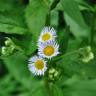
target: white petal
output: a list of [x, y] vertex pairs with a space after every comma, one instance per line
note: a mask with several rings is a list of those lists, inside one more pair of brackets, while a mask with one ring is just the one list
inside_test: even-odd
[[[50, 41], [43, 43], [39, 43], [38, 46], [38, 55], [44, 58], [52, 59], [51, 58], [58, 55], [59, 53], [59, 46], [56, 42], [52, 41]], [[45, 55], [43, 51], [46, 46], [52, 46], [54, 49], [54, 53], [53, 54], [49, 56]]]
[[[44, 75], [44, 73], [47, 69], [46, 65], [46, 61], [42, 58], [37, 56], [34, 56], [30, 58], [29, 61], [28, 67], [29, 71], [33, 73], [35, 75]], [[44, 67], [43, 68], [39, 70], [34, 66], [36, 64], [33, 62], [36, 62], [36, 60], [42, 60], [44, 64]]]
[[44, 27], [42, 30], [40, 35], [39, 38], [38, 42], [44, 42], [42, 43], [47, 42], [43, 40], [42, 41], [42, 36], [47, 33], [51, 35], [49, 36], [51, 36], [49, 40], [47, 40], [47, 41], [51, 40], [55, 40], [56, 36], [57, 38], [56, 31], [55, 32], [54, 28], [48, 27]]

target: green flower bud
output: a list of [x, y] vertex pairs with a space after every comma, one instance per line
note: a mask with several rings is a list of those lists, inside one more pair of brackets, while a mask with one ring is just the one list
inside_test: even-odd
[[5, 46], [9, 46], [14, 44], [12, 40], [10, 38], [6, 37], [7, 40], [5, 42]]
[[51, 74], [55, 72], [55, 69], [53, 68], [49, 70], [49, 74]]
[[7, 54], [6, 53], [6, 49], [7, 51], [6, 47], [3, 46], [1, 49], [2, 56], [3, 55]]
[[5, 47], [5, 46], [1, 48], [1, 51], [2, 55], [7, 56], [11, 54], [12, 52], [9, 47]]
[[22, 49], [18, 46], [14, 44], [14, 43], [10, 38], [6, 37], [5, 45], [6, 46], [2, 47], [1, 51], [2, 55], [7, 55], [5, 56], [12, 54], [14, 50], [17, 50], [22, 51]]
[[89, 45], [87, 48], [86, 46], [86, 51], [89, 52], [91, 52], [91, 47]]
[[50, 80], [54, 80], [54, 78], [52, 74], [49, 74], [49, 76]]
[[54, 74], [54, 77], [57, 77], [59, 74], [57, 70]]
[[82, 58], [81, 56], [82, 62], [87, 63], [91, 60], [94, 59], [94, 55], [92, 51], [91, 52], [91, 47], [89, 46], [85, 48], [81, 53]]
[[51, 68], [48, 73], [49, 73], [49, 79], [53, 81], [54, 80], [56, 80], [59, 74], [59, 73], [55, 68]]

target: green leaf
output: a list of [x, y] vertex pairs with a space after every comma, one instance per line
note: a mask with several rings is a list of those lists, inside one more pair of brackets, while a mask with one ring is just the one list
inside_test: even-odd
[[[4, 77], [1, 79], [0, 80], [0, 95], [3, 96], [8, 95], [9, 96], [9, 95], [12, 91], [16, 90], [16, 81], [13, 81], [12, 79], [12, 75], [11, 77], [8, 73], [8, 75]], [[2, 87], [1, 88], [1, 86], [2, 86]]]
[[20, 2], [17, 0], [12, 1], [14, 0], [1, 0], [0, 3], [1, 4], [0, 9], [0, 32], [2, 32], [10, 34], [28, 34], [28, 29], [26, 25], [24, 19], [24, 15], [23, 17], [25, 6], [18, 3]]
[[28, 64], [27, 57], [22, 53], [17, 53], [19, 52], [13, 54], [13, 55], [5, 57], [3, 57], [3, 60], [6, 65], [6, 66], [8, 69], [10, 73], [11, 75], [12, 73], [12, 77], [13, 75], [15, 79], [19, 82], [26, 88], [29, 90], [34, 91], [35, 90], [42, 85], [42, 82], [38, 80], [29, 73], [28, 69], [28, 65], [26, 64]]
[[[12, 2], [13, 4], [12, 0], [0, 0], [0, 11], [3, 11], [1, 12], [11, 10], [13, 7]], [[16, 1], [17, 0], [15, 0], [15, 1]], [[5, 4], [5, 2], [6, 2], [6, 3]]]
[[96, 52], [94, 52], [94, 59], [90, 61], [87, 63], [82, 62], [82, 59], [80, 57], [79, 51], [80, 52], [79, 50], [77, 50], [70, 52], [65, 54], [65, 55], [62, 56], [58, 62], [56, 62], [58, 66], [62, 66], [60, 67], [65, 71], [63, 72], [69, 76], [73, 76], [71, 75], [78, 74], [80, 76], [87, 78], [96, 78], [96, 69], [95, 71], [96, 66], [95, 61], [96, 63], [95, 59], [96, 61]]
[[63, 90], [55, 84], [52, 88], [53, 92], [52, 90], [53, 93], [53, 96], [65, 96], [63, 94]]
[[52, 10], [50, 16], [51, 14], [50, 18], [51, 20], [50, 21], [50, 25], [54, 26], [55, 27], [59, 26], [58, 25], [58, 12], [56, 10]]
[[96, 85], [95, 87], [96, 83], [96, 80], [81, 80], [74, 82], [71, 84], [67, 86], [68, 87], [63, 90], [64, 94], [64, 96], [96, 96]]
[[60, 49], [58, 50], [62, 53], [61, 54], [63, 53], [63, 55], [66, 50], [68, 46], [69, 38], [69, 33], [70, 33], [68, 25], [67, 27], [66, 25], [65, 29], [61, 28], [57, 31], [59, 31], [58, 34], [58, 40], [60, 45]]
[[70, 39], [68, 43], [68, 45], [67, 52], [71, 52], [75, 50], [78, 50], [81, 46], [81, 41], [76, 40], [74, 39]]
[[[21, 47], [21, 49], [23, 49], [25, 54], [28, 55], [32, 55], [32, 53], [36, 51], [37, 45], [34, 41], [33, 36], [31, 35], [22, 35], [22, 37], [20, 38], [13, 38], [13, 40], [15, 43], [17, 45]], [[27, 46], [26, 47], [26, 45], [27, 45]]]
[[[30, 30], [31, 31], [33, 35], [35, 40], [37, 40], [39, 33], [40, 35], [41, 30], [44, 26], [45, 25], [46, 17], [48, 13], [49, 8], [48, 10], [48, 4], [47, 0], [30, 0], [29, 4], [26, 9], [25, 12], [26, 21]], [[33, 41], [36, 42], [38, 41]]]
[[23, 34], [27, 34], [28, 32], [29, 31], [25, 28], [18, 26], [7, 24], [0, 23], [0, 32], [3, 32], [9, 34], [18, 34], [22, 35]]
[[78, 3], [77, 3], [73, 0], [69, 1], [71, 0], [61, 0], [61, 4], [63, 8], [65, 16], [65, 20], [68, 26], [69, 24], [70, 28], [70, 29], [74, 35], [78, 38], [82, 36], [85, 36], [87, 34], [88, 28], [88, 27], [84, 21], [83, 17], [82, 16], [78, 7]]

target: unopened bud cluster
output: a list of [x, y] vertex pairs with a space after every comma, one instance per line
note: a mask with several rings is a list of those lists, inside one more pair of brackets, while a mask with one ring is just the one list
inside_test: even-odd
[[53, 81], [57, 79], [59, 75], [59, 71], [54, 68], [50, 68], [52, 69], [49, 69], [48, 73], [49, 79]]
[[82, 62], [87, 63], [93, 59], [94, 59], [94, 55], [90, 46], [89, 46], [87, 47], [86, 47], [82, 53]]
[[5, 43], [5, 46], [2, 47], [1, 50], [2, 55], [7, 56], [11, 54], [12, 54], [15, 49], [19, 50], [19, 47], [14, 44], [14, 43], [10, 38], [6, 37], [6, 39], [4, 43]]

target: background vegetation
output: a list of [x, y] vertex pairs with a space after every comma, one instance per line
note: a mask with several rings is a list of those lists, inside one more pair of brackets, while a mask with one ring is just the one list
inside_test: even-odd
[[[96, 96], [96, 0], [0, 0], [0, 96]], [[36, 45], [38, 37], [41, 31], [41, 29], [45, 26], [52, 26], [56, 29], [58, 36], [58, 42], [60, 45], [60, 49], [61, 54], [55, 58], [54, 57], [51, 61], [52, 66], [51, 67], [55, 69], [59, 74], [55, 77], [54, 78], [54, 73], [50, 74], [47, 72], [43, 78], [43, 76], [39, 77], [35, 77], [29, 72], [28, 67], [28, 60], [31, 56], [37, 52], [37, 47]]]

